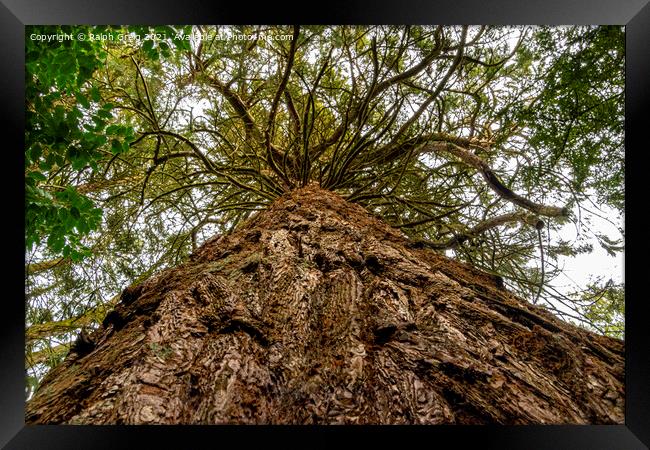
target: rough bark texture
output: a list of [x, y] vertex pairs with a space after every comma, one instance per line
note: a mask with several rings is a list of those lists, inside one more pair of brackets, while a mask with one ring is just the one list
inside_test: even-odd
[[187, 264], [162, 272], [138, 286], [126, 288], [120, 302], [98, 331], [81, 339], [64, 362], [50, 373], [27, 407], [27, 423], [140, 424], [241, 423], [504, 424], [558, 423], [624, 423], [624, 342], [596, 335], [561, 321], [506, 291], [497, 278], [413, 244], [392, 228], [333, 193], [310, 186], [285, 195], [230, 235], [213, 238], [200, 248]]

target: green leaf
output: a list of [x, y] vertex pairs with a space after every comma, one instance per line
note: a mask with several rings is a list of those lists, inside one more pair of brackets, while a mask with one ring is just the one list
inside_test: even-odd
[[34, 171], [32, 172], [30, 172], [28, 176], [37, 181], [46, 181], [47, 179], [47, 177], [40, 172]]
[[113, 116], [111, 112], [103, 109], [100, 109], [97, 114], [100, 117], [105, 119], [109, 119], [113, 118]]
[[90, 106], [90, 102], [89, 102], [87, 97], [81, 93], [79, 92], [78, 91], [75, 95], [75, 97], [82, 107], [87, 108], [91, 107]]
[[64, 243], [64, 242], [61, 236], [57, 234], [53, 233], [47, 238], [47, 244], [50, 249], [54, 252], [57, 253], [61, 251], [63, 247]]
[[97, 116], [94, 116], [92, 120], [96, 125], [93, 131], [98, 131], [96, 132], [102, 131], [107, 124], [107, 122]]
[[92, 100], [96, 102], [99, 102], [101, 99], [101, 94], [99, 90], [96, 86], [94, 86], [90, 89], [90, 93], [89, 91]]
[[153, 49], [153, 40], [147, 39], [149, 40], [145, 40], [142, 47], [142, 50], [150, 56]]
[[118, 154], [122, 152], [124, 150], [120, 141], [116, 139], [112, 139], [111, 142], [111, 152], [114, 154]]
[[108, 135], [119, 135], [122, 127], [119, 125], [111, 125], [106, 128], [105, 133]]
[[77, 207], [73, 206], [70, 210], [70, 213], [73, 218], [77, 220], [80, 219], [81, 215]]

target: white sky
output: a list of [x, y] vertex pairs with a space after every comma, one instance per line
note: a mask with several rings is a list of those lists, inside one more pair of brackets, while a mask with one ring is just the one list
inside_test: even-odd
[[[624, 281], [624, 253], [618, 253], [615, 257], [611, 256], [602, 248], [597, 239], [592, 237], [590, 241], [593, 246], [593, 252], [570, 257], [563, 257], [559, 258], [564, 267], [563, 274], [555, 281], [561, 292], [568, 293], [586, 285], [590, 280], [600, 276], [604, 277], [606, 282], [609, 277], [616, 283]], [[615, 226], [602, 219], [593, 218], [593, 229], [615, 240], [622, 237]], [[562, 238], [571, 242], [576, 238], [576, 230], [574, 224], [566, 224], [559, 233]], [[623, 217], [619, 217], [617, 212], [609, 208], [601, 206], [609, 220], [623, 228]]]

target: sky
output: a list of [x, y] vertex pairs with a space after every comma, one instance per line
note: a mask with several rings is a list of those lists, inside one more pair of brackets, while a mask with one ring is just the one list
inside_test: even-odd
[[[602, 276], [606, 280], [611, 277], [616, 284], [624, 281], [624, 253], [620, 252], [615, 256], [609, 255], [593, 236], [590, 240], [593, 246], [593, 252], [570, 257], [560, 257], [560, 261], [564, 264], [563, 274], [556, 281], [561, 291], [567, 293], [580, 287], [584, 287], [594, 277]], [[617, 227], [602, 219], [594, 219], [593, 229], [611, 238], [616, 239], [621, 237]], [[562, 228], [560, 235], [563, 239], [571, 241], [576, 238], [576, 230], [574, 224], [567, 224]], [[623, 217], [619, 217], [619, 213], [602, 205], [603, 211], [609, 219], [623, 228]]]

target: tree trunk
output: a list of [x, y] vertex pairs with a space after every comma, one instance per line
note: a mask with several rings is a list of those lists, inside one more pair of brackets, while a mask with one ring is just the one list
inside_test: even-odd
[[232, 234], [211, 239], [183, 265], [159, 273], [142, 284], [125, 289], [120, 302], [96, 332], [77, 341], [67, 359], [47, 376], [34, 398], [27, 405], [27, 423], [134, 424], [214, 424], [221, 423], [308, 424], [312, 423], [431, 424], [603, 424], [624, 422], [624, 342], [594, 334], [564, 322], [506, 291], [500, 279], [415, 245], [391, 227], [333, 193], [311, 185], [279, 198], [269, 209], [251, 218]]

